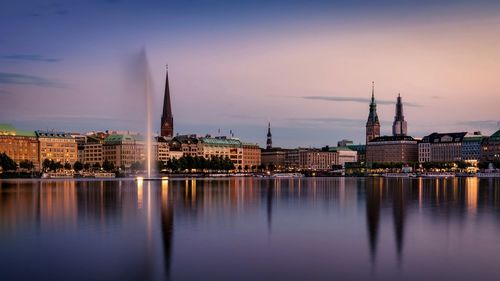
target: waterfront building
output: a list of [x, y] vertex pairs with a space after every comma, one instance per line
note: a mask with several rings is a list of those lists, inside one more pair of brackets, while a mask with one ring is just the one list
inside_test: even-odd
[[104, 137], [97, 135], [88, 135], [85, 143], [83, 146], [83, 160], [79, 160], [81, 163], [93, 165], [98, 164], [102, 166], [104, 160], [103, 149], [103, 145]]
[[51, 131], [44, 131], [40, 130], [35, 132], [39, 142], [39, 160], [41, 164], [46, 159], [52, 160], [63, 164], [67, 163], [72, 164], [78, 160], [78, 151], [76, 139], [72, 137], [70, 133]]
[[242, 165], [243, 161], [243, 150], [241, 141], [234, 139], [223, 137], [214, 137], [216, 138], [208, 137], [204, 137], [199, 139], [201, 144], [202, 154], [206, 159], [208, 159], [214, 156], [224, 158], [229, 158], [234, 165], [236, 169], [243, 169]]
[[429, 135], [424, 137], [418, 147], [419, 153], [419, 162], [454, 162], [462, 160], [462, 141], [467, 132], [456, 132], [454, 133], [433, 133]]
[[170, 151], [182, 151], [183, 156], [192, 156], [190, 157], [204, 156], [203, 151], [203, 145], [200, 140], [196, 135], [180, 135], [173, 138], [170, 147]]
[[160, 135], [166, 137], [173, 137], [174, 127], [172, 110], [170, 96], [169, 84], [168, 71], [168, 67], [167, 65], [166, 74], [166, 78], [164, 95], [164, 99], [163, 110], [161, 118], [161, 131]]
[[369, 163], [404, 163], [402, 164], [414, 163], [418, 161], [418, 145], [416, 140], [409, 136], [382, 136], [374, 139], [367, 143], [366, 148], [366, 162]]
[[300, 153], [299, 153], [302, 148], [299, 148], [295, 149], [284, 149], [285, 155], [284, 166], [289, 170], [298, 170], [300, 167]]
[[340, 165], [345, 168], [345, 163], [354, 163], [358, 161], [357, 156], [357, 151], [353, 150], [352, 150], [347, 146], [340, 146], [336, 147], [326, 147], [326, 150], [331, 152], [335, 152], [337, 155], [335, 165]]
[[480, 160], [481, 156], [481, 145], [485, 136], [481, 135], [481, 131], [477, 131], [470, 134], [466, 134], [463, 139], [462, 144], [462, 149], [461, 154], [462, 160], [476, 162]]
[[493, 134], [489, 137], [483, 139], [483, 141], [481, 145], [481, 161], [490, 162], [500, 162], [500, 129]]
[[272, 147], [274, 148], [266, 149], [262, 149], [261, 152], [261, 164], [266, 167], [281, 170], [285, 169], [285, 160], [286, 150], [283, 149], [278, 147]]
[[299, 169], [304, 170], [310, 170], [314, 171], [323, 170], [323, 171], [332, 169], [333, 165], [338, 165], [338, 154], [335, 152], [311, 148], [313, 149], [299, 149]]
[[9, 124], [0, 124], [0, 153], [4, 153], [14, 160], [18, 164], [22, 161], [27, 160], [33, 162], [35, 169], [39, 169], [40, 165], [39, 158], [39, 144], [36, 135], [34, 131], [27, 131], [19, 130]]
[[369, 109], [369, 114], [368, 119], [366, 123], [366, 143], [367, 143], [373, 139], [380, 136], [380, 124], [376, 109], [376, 104], [374, 96], [374, 82], [372, 82], [372, 92], [371, 101]]
[[170, 159], [171, 159], [170, 152], [170, 142], [172, 139], [168, 137], [163, 136], [159, 136], [154, 138], [154, 142], [153, 147], [154, 147], [153, 158], [156, 160], [166, 162]]
[[266, 143], [266, 149], [271, 149], [272, 147], [272, 137], [270, 125], [270, 121], [268, 124], [268, 129]]
[[395, 117], [392, 128], [393, 136], [406, 136], [407, 134], [407, 121], [405, 121], [403, 113], [403, 107], [402, 100], [400, 94], [398, 94], [398, 96], [396, 106], [396, 110]]
[[144, 139], [142, 135], [136, 134], [111, 134], [104, 139], [102, 148], [104, 159], [112, 163], [117, 167], [130, 168], [131, 165], [136, 162], [144, 162], [146, 159], [146, 147]]
[[257, 169], [257, 167], [261, 165], [261, 150], [258, 144], [246, 143], [242, 143], [242, 150], [243, 154], [242, 161], [242, 166], [244, 170], [253, 170]]
[[366, 162], [366, 145], [359, 144], [357, 145], [351, 144], [353, 145], [347, 145], [348, 148], [352, 150], [357, 152], [357, 161], [358, 163], [362, 163]]

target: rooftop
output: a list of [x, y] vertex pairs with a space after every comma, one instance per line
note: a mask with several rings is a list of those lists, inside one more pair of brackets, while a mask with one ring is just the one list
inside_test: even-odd
[[7, 124], [3, 123], [5, 124], [0, 124], [0, 135], [20, 136], [25, 137], [36, 137], [36, 135], [34, 131], [17, 130], [17, 129], [10, 124]]

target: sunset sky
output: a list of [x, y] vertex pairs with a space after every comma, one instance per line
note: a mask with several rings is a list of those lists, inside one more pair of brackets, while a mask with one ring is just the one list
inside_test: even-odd
[[216, 134], [219, 128], [227, 134], [231, 128], [242, 140], [264, 144], [268, 120], [272, 125], [274, 145], [285, 147], [332, 145], [344, 138], [363, 143], [372, 81], [374, 81], [382, 134], [390, 134], [397, 94], [401, 92], [409, 134], [418, 138], [433, 132], [480, 130], [487, 135], [499, 129], [500, 115], [500, 1], [247, 1], [135, 1], [131, 0], [45, 1], [6, 0], [0, 4], [0, 123], [11, 123], [19, 129], [52, 129], [70, 131], [106, 130], [144, 130], [144, 95], [137, 85], [135, 60], [142, 48], [146, 50], [154, 83], [156, 132], [158, 132], [164, 85], [165, 66], [168, 62], [175, 128], [176, 133]]

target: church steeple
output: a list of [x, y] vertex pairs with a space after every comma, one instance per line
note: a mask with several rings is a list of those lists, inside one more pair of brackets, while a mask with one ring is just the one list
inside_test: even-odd
[[376, 103], [374, 95], [374, 83], [372, 80], [372, 93], [370, 105], [369, 110], [369, 114], [368, 119], [366, 125], [366, 141], [367, 143], [371, 140], [379, 136], [380, 136], [380, 125], [379, 120], [376, 109]]
[[268, 124], [267, 140], [266, 143], [266, 149], [271, 149], [272, 147], [272, 137], [270, 125], [270, 121]]
[[406, 136], [407, 134], [407, 123], [404, 118], [403, 112], [403, 108], [402, 99], [399, 93], [398, 96], [396, 106], [395, 118], [393, 124], [392, 130], [393, 132], [393, 136]]
[[173, 135], [173, 128], [174, 130], [173, 121], [173, 117], [170, 98], [169, 82], [168, 75], [168, 64], [166, 67], [166, 78], [165, 87], [164, 98], [163, 111], [161, 119], [161, 136], [172, 137]]

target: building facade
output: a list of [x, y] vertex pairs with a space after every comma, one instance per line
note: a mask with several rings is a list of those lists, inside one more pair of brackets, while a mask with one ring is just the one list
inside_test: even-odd
[[202, 156], [208, 159], [214, 156], [224, 158], [229, 158], [234, 165], [236, 169], [243, 170], [243, 150], [241, 141], [234, 139], [223, 137], [214, 137], [216, 138], [209, 137], [205, 137], [199, 139], [201, 146]]
[[243, 155], [242, 162], [242, 166], [244, 170], [254, 170], [258, 168], [261, 164], [261, 150], [258, 144], [246, 143], [242, 143], [242, 149]]
[[327, 151], [319, 149], [300, 149], [299, 152], [299, 169], [304, 170], [313, 170], [311, 171], [323, 170], [323, 171], [332, 169], [333, 165], [337, 165], [338, 161], [338, 154], [335, 152]]
[[418, 145], [416, 140], [409, 136], [384, 136], [382, 137], [378, 137], [370, 141], [366, 146], [366, 163], [401, 163], [406, 164], [418, 162]]
[[464, 136], [462, 143], [462, 149], [461, 154], [462, 160], [467, 161], [472, 161], [476, 162], [480, 160], [481, 156], [481, 145], [485, 136], [481, 135], [481, 132], [477, 131], [470, 134], [468, 134]]
[[104, 141], [102, 146], [103, 156], [104, 160], [106, 160], [112, 163], [117, 167], [130, 168], [133, 163], [138, 162], [144, 162], [146, 159], [146, 147], [143, 136], [139, 135], [119, 134], [109, 134]]
[[337, 161], [334, 165], [339, 165], [343, 167], [345, 167], [345, 163], [354, 163], [358, 161], [357, 152], [358, 151], [352, 150], [346, 146], [339, 146], [337, 147], [332, 147], [328, 148], [328, 151], [337, 153]]
[[75, 139], [68, 133], [63, 132], [47, 131], [35, 131], [39, 142], [39, 160], [41, 164], [45, 159], [52, 160], [56, 162], [60, 162], [62, 164], [68, 163], [73, 165], [78, 159], [78, 152], [77, 143]]
[[286, 150], [276, 147], [275, 148], [267, 149], [262, 149], [261, 152], [261, 164], [265, 167], [269, 169], [273, 169], [282, 170], [286, 168], [285, 164], [285, 160]]
[[481, 161], [488, 162], [500, 162], [500, 130], [499, 130], [489, 137], [483, 139], [481, 146]]
[[9, 124], [0, 124], [0, 153], [4, 153], [14, 160], [18, 164], [22, 161], [30, 161], [35, 165], [35, 169], [39, 169], [40, 165], [39, 158], [39, 144], [36, 135], [34, 131], [28, 131], [18, 130]]
[[433, 133], [429, 135], [424, 137], [419, 145], [419, 162], [454, 162], [462, 160], [462, 142], [467, 132], [459, 132], [457, 133]]

